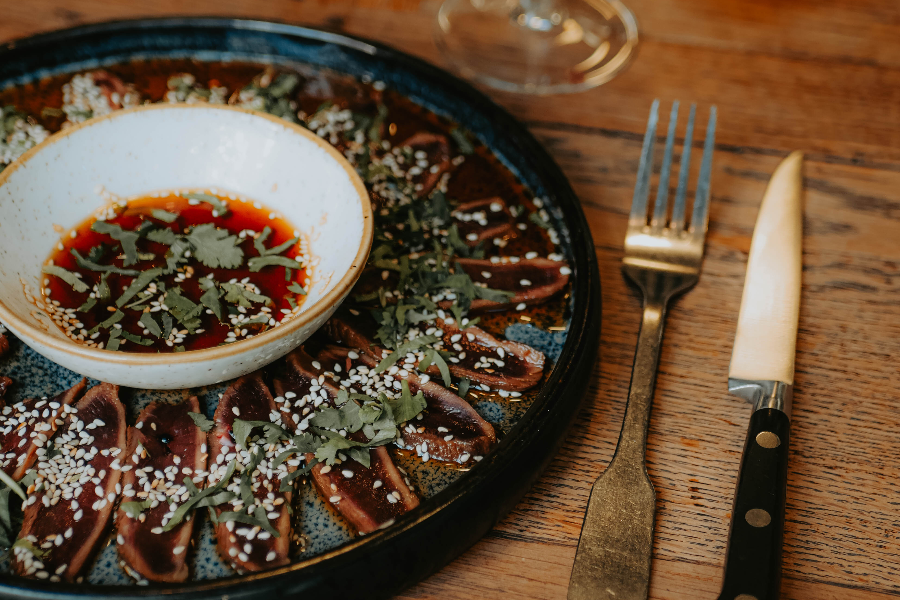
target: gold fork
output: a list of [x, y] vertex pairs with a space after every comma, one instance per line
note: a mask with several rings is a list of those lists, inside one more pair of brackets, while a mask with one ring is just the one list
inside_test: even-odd
[[648, 203], [658, 116], [659, 100], [654, 100], [645, 134], [626, 238], [623, 272], [641, 291], [643, 296], [643, 314], [623, 424], [614, 458], [593, 486], [570, 580], [568, 600], [645, 600], [648, 596], [656, 495], [645, 466], [646, 440], [667, 304], [672, 297], [692, 287], [698, 281], [708, 223], [709, 188], [716, 121], [716, 106], [711, 107], [691, 219], [685, 223], [687, 187], [696, 105], [690, 108], [674, 202], [669, 216], [669, 182], [678, 113], [678, 102], [673, 102], [654, 208], [648, 221]]

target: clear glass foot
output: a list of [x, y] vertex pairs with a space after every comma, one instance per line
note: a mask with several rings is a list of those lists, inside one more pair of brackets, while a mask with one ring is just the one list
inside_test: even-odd
[[614, 77], [634, 56], [638, 42], [637, 24], [632, 13], [619, 0], [445, 0], [439, 10], [436, 25], [436, 41], [445, 55], [463, 76], [505, 91], [535, 94], [570, 93], [585, 90], [602, 84]]

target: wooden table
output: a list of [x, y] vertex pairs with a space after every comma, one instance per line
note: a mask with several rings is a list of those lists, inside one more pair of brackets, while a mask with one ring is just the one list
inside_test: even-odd
[[[804, 280], [796, 376], [784, 556], [783, 598], [820, 600], [889, 598], [900, 595], [898, 448], [900, 376], [900, 4], [886, 0], [626, 0], [639, 19], [643, 41], [638, 58], [628, 70], [602, 88], [574, 96], [538, 98], [493, 95], [545, 142], [574, 184], [591, 225], [603, 283], [603, 336], [599, 342], [601, 357], [584, 408], [560, 455], [515, 511], [466, 554], [428, 580], [402, 594], [404, 598], [564, 598], [590, 486], [613, 454], [620, 425], [640, 316], [639, 298], [625, 284], [619, 270], [624, 232], [647, 111], [653, 98], [718, 104], [720, 116], [712, 184], [712, 207], [706, 257], [699, 286], [675, 303], [668, 319], [649, 438], [648, 466], [658, 497], [651, 598], [677, 599], [715, 598], [718, 590], [736, 475], [750, 407], [725, 393], [726, 377], [752, 230], [765, 183], [779, 160], [792, 148], [807, 151]], [[0, 41], [81, 23], [128, 17], [189, 13], [245, 16], [321, 25], [380, 40], [442, 65], [431, 36], [435, 5], [409, 0], [328, 5], [286, 0], [208, 0], [147, 2], [100, 0], [1, 0]]]

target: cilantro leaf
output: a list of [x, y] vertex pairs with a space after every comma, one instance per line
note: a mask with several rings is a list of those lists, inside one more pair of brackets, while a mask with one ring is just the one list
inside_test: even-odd
[[155, 218], [164, 222], [168, 223], [172, 223], [177, 219], [179, 215], [162, 209], [151, 209], [151, 215]]
[[[237, 460], [232, 460], [227, 469], [221, 481], [216, 484], [196, 493], [192, 493], [190, 498], [185, 502], [179, 505], [175, 512], [162, 531], [169, 531], [178, 525], [191, 510], [197, 507], [199, 503], [208, 498], [219, 496], [219, 493], [223, 491], [230, 483], [237, 464]], [[197, 489], [189, 477], [184, 477], [184, 485], [190, 490], [196, 490]], [[233, 498], [233, 494], [227, 501]]]
[[140, 337], [142, 336], [135, 335], [123, 329], [121, 332], [122, 337], [131, 342], [144, 346], [148, 346], [153, 344], [153, 341], [150, 339]]
[[195, 200], [212, 205], [214, 217], [223, 217], [230, 213], [227, 204], [221, 199], [213, 195], [201, 193], [189, 193], [182, 196], [190, 200]]
[[178, 236], [175, 232], [167, 228], [151, 230], [146, 237], [150, 240], [162, 244], [170, 246], [173, 244]]
[[188, 414], [199, 429], [205, 433], [210, 431], [215, 426], [215, 422], [204, 415], [200, 413], [190, 412]]
[[162, 331], [159, 325], [153, 317], [151, 312], [143, 312], [139, 321], [150, 333], [158, 338], [162, 336]]
[[293, 282], [287, 289], [290, 291], [300, 295], [307, 295], [307, 291], [297, 282]]
[[471, 155], [474, 151], [474, 147], [465, 132], [458, 128], [453, 128], [449, 133], [456, 144], [461, 154], [466, 155]]
[[270, 255], [277, 255], [294, 246], [299, 241], [299, 237], [294, 237], [277, 246], [267, 249], [261, 254]]
[[158, 267], [149, 269], [137, 276], [123, 294], [116, 301], [116, 305], [121, 308], [132, 298], [146, 287], [155, 279], [162, 274], [163, 269]]
[[160, 337], [166, 341], [169, 337], [174, 325], [172, 316], [166, 312], [162, 312], [163, 329], [162, 334]]
[[268, 266], [283, 266], [292, 269], [299, 269], [301, 268], [300, 264], [294, 259], [279, 255], [266, 255], [264, 256], [254, 257], [249, 260], [248, 265], [251, 272], [258, 272], [262, 269]]
[[225, 301], [232, 304], [237, 304], [246, 308], [251, 308], [254, 303], [263, 303], [267, 305], [272, 304], [271, 299], [267, 296], [254, 293], [249, 290], [242, 284], [221, 283], [221, 287], [226, 292]]
[[222, 319], [222, 309], [220, 301], [219, 303], [220, 292], [214, 285], [210, 287], [201, 295], [200, 300], [201, 304], [211, 310], [216, 317], [221, 321]]
[[551, 224], [543, 219], [537, 212], [532, 212], [534, 213], [529, 214], [529, 220], [536, 225], [544, 229], [551, 229]]
[[230, 234], [227, 230], [219, 229], [212, 223], [205, 223], [193, 228], [186, 238], [194, 248], [194, 256], [206, 266], [212, 268], [237, 268], [242, 264], [244, 253], [239, 246], [240, 241], [238, 237]]
[[265, 240], [267, 240], [272, 231], [270, 227], [265, 226], [263, 230], [254, 238], [253, 243], [259, 255], [262, 256], [266, 254], [266, 248], [264, 244]]
[[202, 305], [198, 305], [189, 299], [183, 296], [180, 288], [176, 287], [167, 292], [164, 301], [172, 316], [191, 332], [200, 326], [201, 323], [199, 317], [203, 309]]
[[125, 257], [124, 262], [124, 266], [129, 266], [138, 262], [137, 248], [136, 245], [137, 241], [140, 237], [140, 232], [124, 230], [121, 226], [98, 220], [92, 224], [91, 229], [98, 233], [105, 234], [120, 242]]
[[152, 501], [148, 500], [142, 501], [132, 501], [119, 503], [120, 508], [125, 512], [127, 516], [133, 519], [137, 519], [144, 510], [150, 507]]
[[42, 269], [43, 273], [49, 274], [59, 278], [72, 287], [77, 292], [84, 292], [88, 291], [89, 287], [81, 278], [81, 274], [76, 273], [55, 265], [45, 265]]
[[410, 392], [407, 380], [401, 380], [401, 394], [399, 399], [387, 399], [395, 419], [397, 423], [403, 423], [415, 418], [419, 414], [427, 407], [427, 403], [421, 390], [414, 397]]
[[282, 427], [274, 423], [267, 421], [247, 421], [240, 419], [235, 419], [232, 426], [232, 433], [236, 443], [241, 448], [247, 449], [247, 439], [255, 428], [262, 428], [267, 443], [274, 443], [281, 439], [290, 439], [290, 437]]
[[407, 353], [436, 342], [440, 340], [437, 336], [431, 335], [425, 335], [406, 342], [386, 357], [381, 360], [374, 370], [375, 373], [380, 373], [384, 371], [406, 355]]
[[108, 273], [102, 273], [100, 281], [98, 284], [97, 296], [99, 300], [105, 302], [111, 300], [111, 291], [109, 286], [107, 282]]
[[115, 265], [102, 265], [83, 257], [76, 249], [72, 248], [69, 252], [74, 256], [79, 267], [93, 271], [109, 273], [114, 273], [122, 275], [137, 277], [141, 271], [120, 268]]
[[86, 301], [80, 306], [76, 310], [80, 312], [87, 312], [95, 306], [98, 300], [94, 297], [88, 297]]

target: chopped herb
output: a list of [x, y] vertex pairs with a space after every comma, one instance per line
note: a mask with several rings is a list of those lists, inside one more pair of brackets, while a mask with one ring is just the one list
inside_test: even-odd
[[162, 339], [167, 340], [171, 334], [174, 324], [172, 316], [167, 312], [163, 312], [162, 315], [163, 329], [161, 337]]
[[229, 234], [227, 230], [218, 229], [212, 222], [195, 226], [186, 238], [194, 248], [194, 256], [208, 268], [237, 268], [241, 265], [244, 255], [243, 251], [239, 246], [240, 241], [238, 236]]
[[[212, 497], [223, 498], [220, 494], [231, 483], [231, 479], [237, 465], [237, 461], [233, 460], [229, 465], [223, 478], [216, 485], [208, 487], [201, 491], [197, 491], [185, 502], [179, 505], [165, 527], [163, 527], [163, 531], [169, 531], [179, 524], [190, 511], [195, 508], [203, 501]], [[189, 477], [184, 477], [184, 485], [189, 489], [198, 490]], [[234, 493], [226, 500], [221, 503], [227, 502], [234, 498]], [[204, 504], [204, 506], [209, 506], [209, 504]]]
[[465, 398], [469, 390], [470, 386], [470, 381], [466, 378], [462, 378], [458, 385], [458, 394], [460, 398]]
[[121, 310], [116, 310], [109, 318], [99, 324], [98, 327], [104, 329], [108, 329], [123, 319], [125, 315]]
[[544, 220], [537, 212], [534, 212], [529, 215], [529, 220], [536, 225], [546, 230], [551, 228], [551, 224]]
[[151, 215], [155, 218], [164, 222], [168, 223], [172, 223], [178, 218], [178, 214], [170, 212], [166, 210], [162, 209], [151, 209]]
[[294, 269], [301, 269], [300, 264], [294, 259], [278, 255], [267, 255], [251, 258], [248, 263], [248, 266], [251, 272], [258, 272], [263, 268], [274, 265], [282, 266]]
[[153, 340], [140, 337], [142, 336], [135, 335], [128, 332], [123, 329], [121, 332], [122, 337], [131, 342], [144, 346], [148, 346], [153, 344]]
[[121, 243], [125, 257], [124, 262], [124, 266], [129, 266], [138, 262], [137, 248], [136, 245], [137, 241], [140, 237], [140, 233], [135, 231], [130, 231], [124, 230], [121, 226], [98, 220], [92, 224], [91, 229], [96, 232], [108, 235]]
[[121, 297], [116, 300], [116, 305], [121, 308], [132, 298], [150, 284], [151, 282], [162, 274], [163, 268], [153, 268], [143, 272], [137, 276]]
[[76, 310], [80, 312], [87, 312], [96, 305], [97, 301], [96, 297], [88, 297], [86, 301], [80, 306]]
[[74, 247], [70, 252], [74, 256], [79, 267], [93, 271], [118, 274], [122, 275], [135, 277], [139, 275], [140, 271], [129, 269], [125, 269], [112, 265], [102, 265], [83, 257]]
[[156, 229], [151, 231], [147, 234], [147, 238], [158, 243], [170, 246], [175, 243], [176, 239], [178, 238], [177, 234], [170, 229], [166, 228]]
[[197, 193], [189, 193], [182, 196], [190, 200], [194, 200], [209, 204], [213, 207], [214, 217], [223, 217], [229, 214], [229, 210], [227, 205], [224, 201], [217, 197], [209, 194]]
[[456, 144], [461, 154], [466, 155], [472, 154], [475, 150], [473, 145], [465, 132], [458, 128], [453, 128], [449, 133]]
[[50, 551], [48, 550], [40, 549], [34, 545], [28, 540], [24, 538], [20, 538], [15, 541], [10, 548], [16, 548], [18, 547], [23, 548], [36, 558], [39, 559], [43, 558]]
[[213, 285], [210, 287], [201, 295], [200, 300], [201, 304], [211, 310], [216, 317], [221, 321], [222, 319], [222, 308], [219, 299], [221, 293], [218, 288]]
[[100, 243], [90, 249], [87, 256], [88, 260], [95, 262], [102, 260], [108, 251], [108, 246], [104, 243]]
[[287, 289], [293, 292], [304, 296], [307, 295], [307, 291], [297, 282], [293, 282]]
[[215, 422], [204, 415], [200, 413], [190, 412], [188, 414], [199, 429], [205, 433], [211, 431], [215, 426]]
[[144, 312], [141, 316], [140, 321], [151, 334], [157, 337], [162, 337], [162, 330], [158, 324], [153, 317], [151, 312]]
[[424, 346], [437, 342], [440, 338], [433, 335], [425, 335], [406, 342], [386, 357], [381, 360], [374, 370], [375, 373], [381, 373], [387, 369], [407, 354]]
[[397, 423], [403, 423], [415, 418], [419, 414], [427, 407], [427, 403], [421, 390], [414, 397], [410, 392], [408, 383], [405, 379], [401, 381], [401, 394], [399, 399], [389, 399], [391, 410]]
[[267, 443], [274, 443], [281, 439], [290, 439], [290, 437], [283, 428], [276, 424], [266, 421], [247, 421], [240, 419], [235, 419], [232, 426], [232, 433], [237, 445], [242, 448], [247, 449], [246, 441], [254, 428], [262, 428]]
[[81, 279], [81, 275], [55, 265], [46, 265], [42, 268], [42, 272], [48, 274], [58, 277], [73, 288], [77, 292], [82, 293], [88, 290], [89, 286]]
[[165, 298], [165, 302], [172, 316], [184, 326], [191, 333], [200, 326], [200, 321], [199, 317], [204, 307], [195, 303], [182, 295], [180, 288], [176, 287], [167, 292]]
[[110, 336], [106, 346], [106, 350], [113, 351], [117, 351], [120, 345], [121, 341], [119, 338], [121, 330], [115, 329], [110, 333]]
[[434, 349], [429, 348], [425, 353], [426, 358], [430, 359], [430, 362], [437, 366], [440, 372], [444, 385], [448, 388], [451, 384], [451, 378], [448, 366], [440, 352]]
[[143, 511], [150, 507], [152, 501], [148, 499], [143, 501], [132, 501], [120, 503], [120, 508], [125, 512], [127, 516], [133, 519], [137, 519]]
[[226, 292], [225, 301], [232, 304], [237, 304], [246, 308], [251, 308], [254, 303], [263, 303], [268, 305], [273, 303], [269, 297], [252, 292], [241, 284], [222, 283], [221, 287]]

